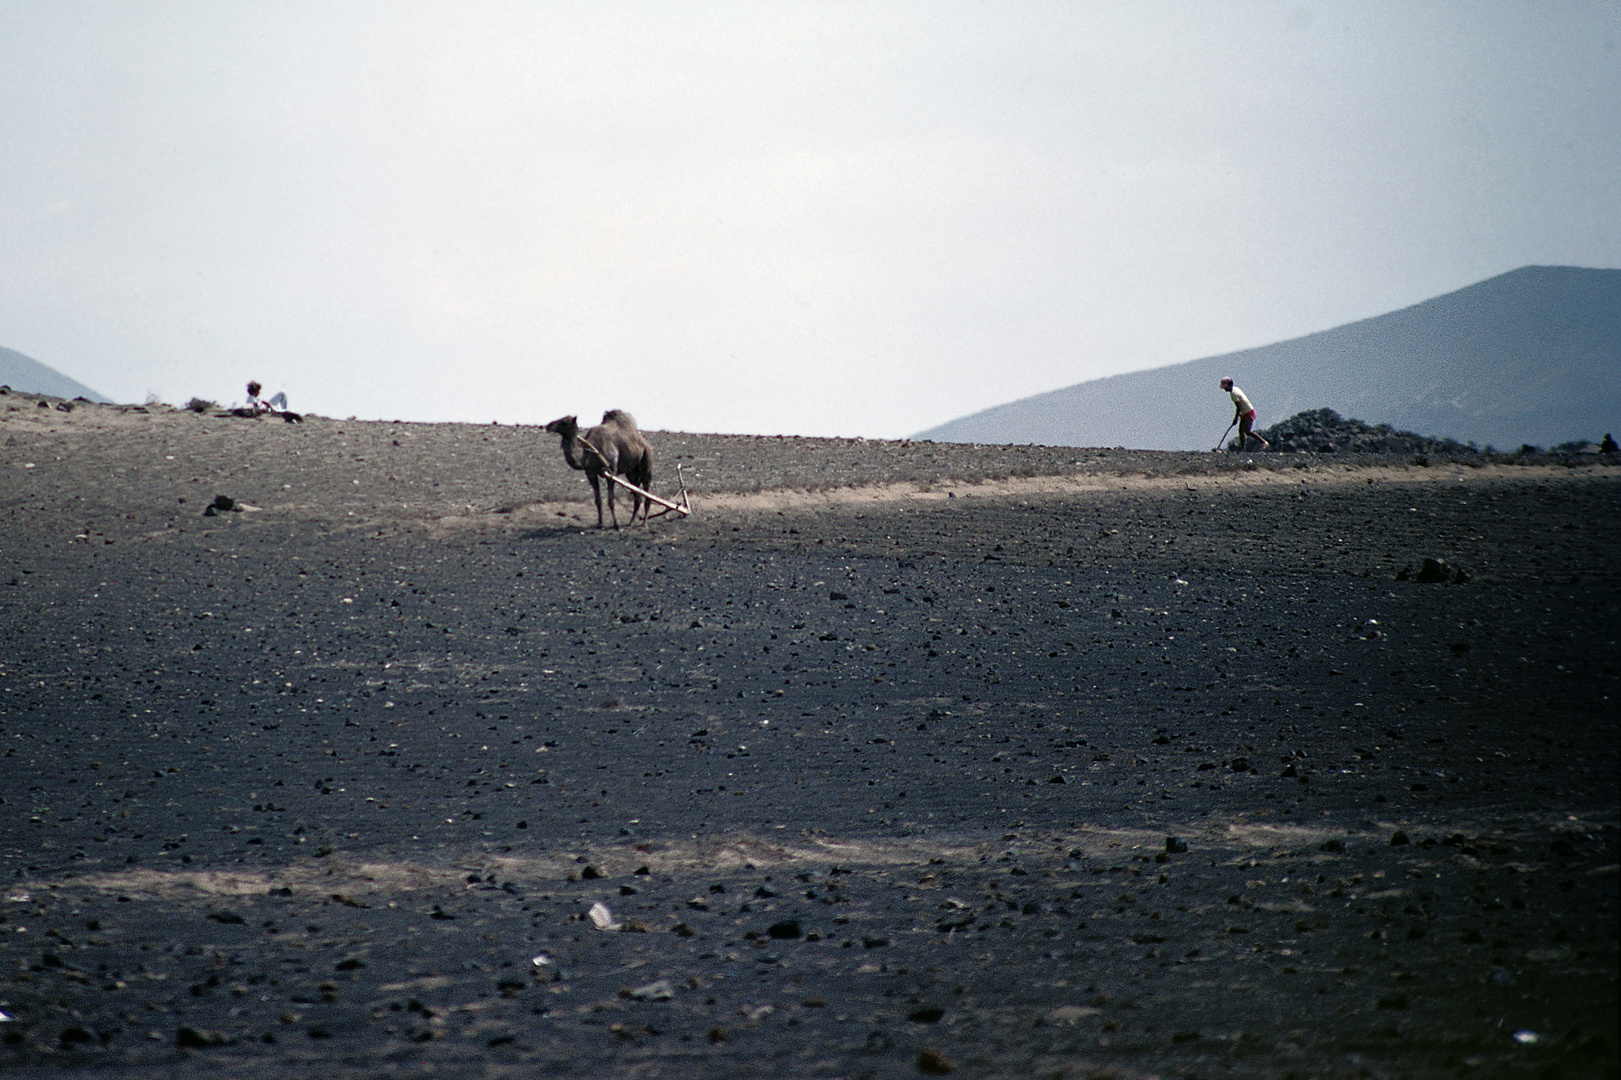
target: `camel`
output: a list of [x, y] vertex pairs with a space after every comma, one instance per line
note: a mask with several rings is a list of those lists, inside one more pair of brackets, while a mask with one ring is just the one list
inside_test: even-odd
[[[599, 528], [604, 527], [601, 482], [603, 474], [624, 476], [633, 484], [649, 490], [652, 476], [652, 448], [640, 432], [633, 417], [623, 410], [611, 409], [603, 414], [602, 423], [582, 432], [574, 415], [562, 417], [547, 424], [546, 431], [559, 435], [566, 463], [573, 469], [584, 471], [593, 488]], [[650, 504], [639, 495], [633, 494], [631, 524], [635, 524], [638, 508], [645, 525]], [[615, 506], [615, 484], [609, 480], [607, 497], [609, 513], [615, 529], [619, 528]]]

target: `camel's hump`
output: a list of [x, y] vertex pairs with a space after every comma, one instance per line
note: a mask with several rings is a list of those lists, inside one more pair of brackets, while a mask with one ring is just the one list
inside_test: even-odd
[[610, 409], [604, 412], [601, 423], [605, 425], [611, 424], [630, 428], [632, 430], [638, 430], [635, 419], [626, 411], [618, 409]]

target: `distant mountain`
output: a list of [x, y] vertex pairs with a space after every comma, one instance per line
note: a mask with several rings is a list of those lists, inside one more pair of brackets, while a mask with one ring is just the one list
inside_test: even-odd
[[25, 355], [5, 348], [0, 348], [0, 385], [6, 385], [17, 391], [71, 399], [82, 396], [93, 402], [106, 403], [111, 401], [80, 383]]
[[1398, 311], [1276, 344], [1083, 383], [984, 410], [919, 433], [915, 438], [957, 442], [1014, 443], [1194, 450], [1212, 448], [1233, 413], [1217, 382], [1230, 374], [1258, 408], [1258, 429], [1305, 410], [1329, 407], [1348, 417], [1427, 435], [1510, 449], [1525, 443], [1546, 446], [1621, 430], [1621, 270], [1531, 265]]

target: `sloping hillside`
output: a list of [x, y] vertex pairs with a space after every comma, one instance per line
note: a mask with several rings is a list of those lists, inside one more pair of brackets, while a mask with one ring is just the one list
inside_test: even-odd
[[82, 384], [23, 354], [6, 348], [0, 348], [0, 384], [24, 392], [66, 398], [83, 397], [98, 403], [109, 403], [109, 399]]
[[918, 438], [953, 441], [1206, 450], [1215, 444], [1232, 412], [1216, 381], [1230, 373], [1257, 403], [1261, 427], [1306, 409], [1332, 408], [1343, 415], [1429, 435], [1504, 447], [1555, 444], [1621, 428], [1621, 271], [1532, 265], [1405, 309], [1292, 340], [1191, 362], [1087, 382], [999, 406], [920, 432]]

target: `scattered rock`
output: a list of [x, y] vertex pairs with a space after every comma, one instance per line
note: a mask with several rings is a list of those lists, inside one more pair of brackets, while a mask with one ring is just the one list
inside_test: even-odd
[[1452, 574], [1452, 569], [1443, 561], [1433, 558], [1427, 557], [1423, 559], [1421, 567], [1412, 579], [1420, 583], [1439, 583], [1446, 582]]
[[1046, 1017], [1046, 1022], [1059, 1026], [1073, 1026], [1081, 1020], [1099, 1013], [1099, 1009], [1091, 1006], [1065, 1005], [1051, 1010]]
[[672, 999], [675, 995], [674, 988], [668, 979], [661, 979], [633, 988], [628, 987], [620, 990], [620, 996], [631, 1000], [644, 1001], [660, 1001]]
[[943, 1054], [935, 1050], [926, 1048], [919, 1053], [916, 1064], [918, 1071], [928, 1075], [943, 1075], [952, 1073], [956, 1067], [954, 1063]]
[[1389, 424], [1371, 426], [1360, 420], [1342, 417], [1333, 409], [1322, 408], [1300, 412], [1269, 427], [1259, 434], [1271, 444], [1273, 451], [1331, 453], [1434, 453], [1467, 454], [1478, 453], [1473, 448], [1449, 439], [1437, 439], [1395, 429]]
[[229, 1045], [230, 1039], [221, 1032], [187, 1026], [182, 1026], [176, 1031], [175, 1046], [185, 1049], [198, 1049], [219, 1047]]

